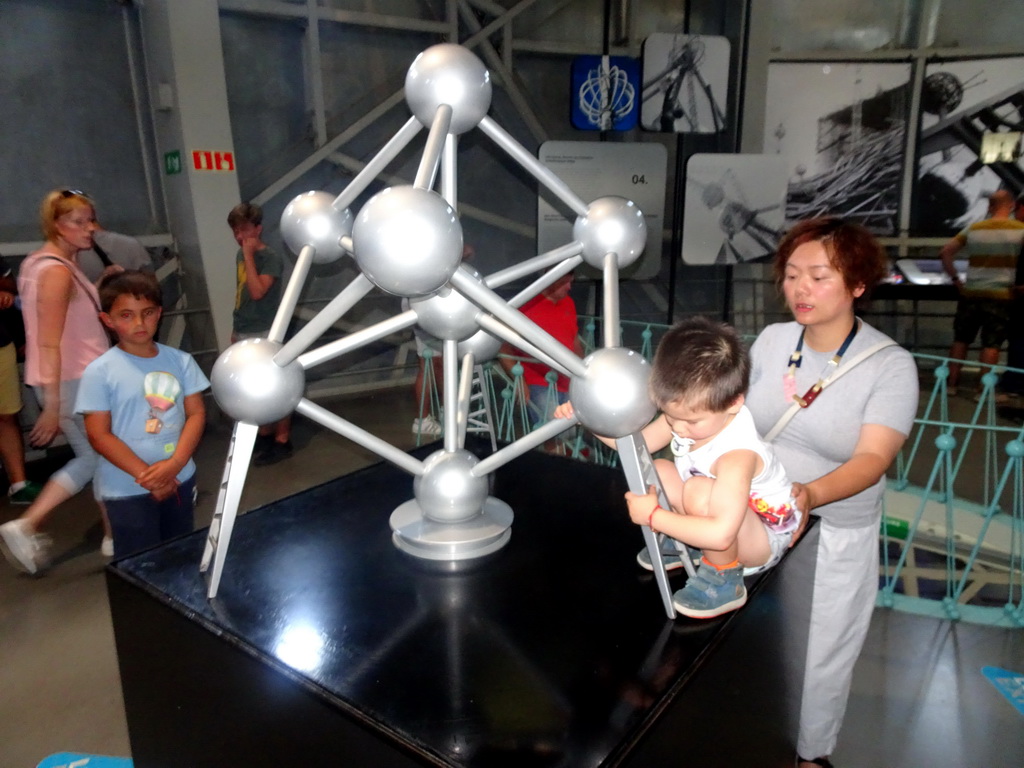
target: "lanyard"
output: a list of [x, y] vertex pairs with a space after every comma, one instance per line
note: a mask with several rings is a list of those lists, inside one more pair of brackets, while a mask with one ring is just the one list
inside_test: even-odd
[[843, 356], [852, 342], [859, 328], [859, 324], [855, 317], [853, 326], [834, 356], [829, 360], [815, 384], [801, 397], [795, 393], [795, 383], [796, 369], [800, 367], [802, 359], [802, 350], [806, 328], [802, 329], [796, 347], [790, 357], [788, 370], [785, 376], [784, 389], [787, 394], [787, 399], [792, 399], [799, 404], [801, 408], [807, 408], [812, 404], [827, 383], [835, 373]]

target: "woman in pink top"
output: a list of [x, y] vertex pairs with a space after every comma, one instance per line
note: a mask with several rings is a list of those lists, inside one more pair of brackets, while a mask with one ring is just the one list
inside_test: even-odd
[[21, 517], [0, 525], [0, 547], [13, 566], [32, 574], [48, 567], [49, 538], [37, 532], [54, 508], [81, 490], [93, 478], [98, 460], [86, 437], [82, 417], [73, 413], [78, 386], [85, 367], [109, 348], [109, 338], [99, 319], [98, 293], [76, 264], [78, 251], [90, 249], [96, 225], [92, 200], [76, 190], [56, 190], [48, 194], [41, 205], [41, 224], [46, 241], [40, 250], [28, 256], [19, 269], [18, 281], [26, 332], [25, 382], [32, 386], [43, 410], [28, 437], [33, 446], [47, 445], [62, 431], [76, 456], [51, 477], [38, 497]]

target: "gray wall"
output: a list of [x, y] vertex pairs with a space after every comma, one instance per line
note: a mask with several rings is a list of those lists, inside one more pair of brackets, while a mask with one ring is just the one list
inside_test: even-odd
[[39, 240], [38, 206], [45, 193], [60, 186], [81, 189], [95, 198], [100, 219], [107, 227], [135, 235], [163, 231], [160, 197], [151, 201], [144, 158], [153, 158], [145, 149], [148, 104], [136, 101], [127, 34], [133, 34], [134, 12], [124, 12], [116, 3], [82, 0], [4, 0], [0, 5], [0, 97], [4, 113], [0, 123], [0, 175], [3, 179], [0, 212], [0, 242]]

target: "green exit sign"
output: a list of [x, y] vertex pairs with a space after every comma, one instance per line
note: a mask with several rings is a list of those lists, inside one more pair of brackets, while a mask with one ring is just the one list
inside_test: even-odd
[[165, 175], [172, 175], [180, 173], [182, 169], [180, 150], [175, 150], [164, 153], [164, 159]]

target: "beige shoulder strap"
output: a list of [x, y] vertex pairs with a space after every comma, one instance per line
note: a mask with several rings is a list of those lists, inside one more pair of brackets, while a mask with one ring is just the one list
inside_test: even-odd
[[[845, 365], [841, 365], [832, 377], [822, 385], [822, 391], [860, 363], [882, 349], [892, 346], [896, 346], [896, 342], [888, 339], [867, 348], [848, 360]], [[766, 442], [772, 442], [801, 408], [800, 404], [794, 401], [788, 410], [783, 414], [772, 428], [762, 439]]]

